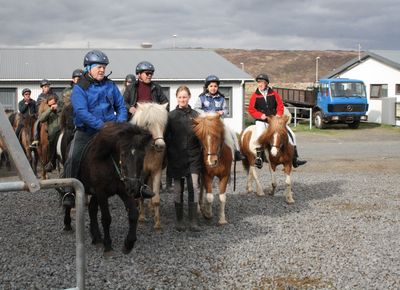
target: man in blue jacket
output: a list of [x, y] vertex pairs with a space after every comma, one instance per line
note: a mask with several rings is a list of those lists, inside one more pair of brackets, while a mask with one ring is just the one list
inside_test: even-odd
[[[108, 57], [101, 50], [92, 50], [85, 55], [83, 64], [84, 68], [83, 75], [73, 89], [71, 97], [71, 101], [74, 113], [73, 116], [76, 129], [70, 148], [66, 162], [64, 174], [64, 178], [77, 178], [83, 150], [94, 134], [102, 128], [106, 122], [123, 122], [127, 121], [127, 112], [123, 98], [118, 88], [113, 81], [109, 80], [105, 74], [106, 67], [109, 63]], [[63, 202], [64, 206], [74, 206], [74, 196], [72, 192], [69, 192], [64, 195]]]

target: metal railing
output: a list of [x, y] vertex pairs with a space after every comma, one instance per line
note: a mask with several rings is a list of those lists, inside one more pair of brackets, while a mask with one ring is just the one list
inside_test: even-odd
[[12, 181], [0, 182], [0, 192], [19, 191], [28, 191], [32, 193], [42, 189], [56, 188], [62, 186], [74, 187], [76, 198], [76, 273], [77, 287], [72, 289], [85, 290], [85, 284], [86, 259], [85, 242], [84, 213], [85, 196], [84, 195], [84, 188], [82, 184], [79, 180], [73, 178], [63, 179], [38, 180], [35, 175], [24, 153], [18, 140], [4, 111], [3, 105], [0, 102], [0, 136], [3, 140], [7, 148], [9, 155], [14, 163], [20, 180]]
[[[299, 121], [307, 121], [309, 125], [309, 128], [311, 131], [312, 127], [312, 108], [302, 107], [298, 107], [288, 106], [290, 107], [286, 107], [292, 115], [293, 123], [294, 123], [294, 127], [296, 127]], [[308, 115], [308, 117], [303, 117], [304, 115]]]

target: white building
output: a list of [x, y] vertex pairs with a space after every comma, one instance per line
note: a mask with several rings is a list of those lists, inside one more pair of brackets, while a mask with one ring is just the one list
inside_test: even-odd
[[[220, 90], [227, 98], [229, 114], [224, 121], [237, 132], [240, 133], [243, 127], [244, 101], [244, 83], [254, 81], [251, 76], [212, 50], [200, 49], [149, 49], [101, 49], [108, 57], [110, 61], [106, 73], [113, 73], [109, 77], [121, 87], [127, 74], [135, 74], [135, 68], [138, 63], [145, 60], [151, 62], [155, 67], [155, 72], [153, 80], [162, 86], [166, 95], [170, 98], [171, 109], [176, 107], [175, 91], [181, 85], [186, 85], [190, 88], [192, 95], [190, 103], [193, 105], [198, 95], [203, 91], [204, 80], [209, 74], [217, 75], [221, 81]], [[36, 100], [41, 91], [39, 85], [40, 80], [47, 79], [51, 82], [54, 92], [58, 94], [70, 84], [73, 69], [82, 68], [84, 55], [91, 49], [54, 49], [32, 48], [0, 48], [0, 101], [5, 108], [16, 110], [18, 101], [22, 99], [21, 91], [26, 87], [32, 89], [32, 98]]]
[[369, 104], [368, 121], [378, 123], [394, 125], [400, 126], [400, 51], [390, 51], [379, 50], [375, 51], [370, 51], [363, 53], [358, 59], [358, 57], [335, 69], [332, 74], [325, 76], [327, 78], [337, 78], [335, 77], [359, 79], [365, 82]]

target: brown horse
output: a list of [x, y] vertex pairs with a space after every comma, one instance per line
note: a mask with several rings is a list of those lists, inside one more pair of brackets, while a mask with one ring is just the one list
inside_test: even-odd
[[219, 212], [219, 220], [218, 224], [221, 225], [228, 223], [225, 217], [226, 189], [230, 176], [232, 160], [232, 150], [225, 142], [224, 124], [218, 114], [213, 113], [211, 114], [203, 114], [193, 120], [194, 126], [194, 132], [202, 144], [203, 150], [204, 171], [203, 172], [204, 186], [206, 190], [206, 198], [201, 193], [200, 200], [200, 207], [205, 218], [210, 219], [212, 218], [212, 205], [214, 197], [212, 190], [212, 184], [214, 177], [219, 177], [219, 199], [220, 203]]
[[[144, 162], [144, 173], [146, 177], [146, 184], [150, 186], [155, 195], [151, 201], [151, 206], [154, 211], [154, 228], [157, 230], [161, 230], [160, 213], [160, 190], [161, 178], [164, 160], [165, 148], [164, 134], [168, 118], [168, 112], [166, 109], [168, 104], [161, 105], [156, 103], [137, 103], [137, 110], [132, 118], [131, 123], [148, 130], [151, 132], [154, 141], [147, 147]], [[139, 221], [144, 222], [145, 218], [144, 201], [142, 200], [140, 204], [140, 212]]]
[[[284, 168], [283, 170], [286, 176], [286, 189], [284, 193], [288, 204], [294, 203], [291, 182], [292, 163], [294, 152], [294, 147], [290, 144], [286, 125], [288, 120], [288, 116], [284, 115], [281, 117], [275, 117], [277, 116], [268, 117], [268, 126], [264, 131], [262, 135], [258, 138], [258, 142], [265, 150], [271, 176], [271, 180], [272, 188], [269, 194], [274, 195], [277, 184], [275, 173], [276, 167], [281, 164], [282, 164]], [[255, 125], [253, 125], [248, 127], [242, 132], [240, 140], [242, 152], [247, 158], [243, 161], [243, 165], [247, 171], [248, 175], [247, 182], [247, 190], [249, 193], [253, 192], [252, 184], [253, 178], [256, 182], [257, 190], [257, 195], [261, 196], [265, 195], [257, 174], [254, 164], [256, 155], [255, 144], [254, 145], [255, 139], [251, 137], [254, 136]]]
[[34, 173], [37, 174], [37, 170], [38, 156], [36, 151], [30, 147], [33, 140], [34, 132], [34, 125], [36, 121], [36, 115], [24, 115], [20, 113], [15, 113], [9, 116], [10, 121], [15, 132], [22, 123], [22, 127], [19, 132], [17, 137], [26, 156], [28, 161], [31, 166]]
[[[49, 149], [49, 145], [47, 129], [47, 123], [41, 123], [40, 126], [39, 136], [40, 140], [37, 150], [41, 166], [41, 178], [44, 179], [48, 179], [48, 175], [45, 169], [45, 165], [49, 162], [48, 153]], [[39, 113], [38, 111], [39, 116], [45, 111], [49, 108], [46, 101], [42, 101], [39, 107]]]

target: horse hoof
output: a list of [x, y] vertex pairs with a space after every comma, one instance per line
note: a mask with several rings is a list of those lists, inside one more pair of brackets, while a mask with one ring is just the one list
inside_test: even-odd
[[287, 198], [286, 201], [287, 204], [294, 204], [295, 202], [293, 198]]
[[228, 223], [225, 219], [224, 221], [220, 221], [218, 222], [218, 226], [223, 226], [228, 224]]
[[155, 231], [158, 232], [162, 232], [163, 229], [161, 225], [155, 225], [154, 228]]
[[108, 258], [114, 256], [115, 254], [112, 248], [108, 250], [104, 250], [103, 256], [106, 258]]
[[72, 232], [72, 226], [70, 225], [65, 225], [63, 229], [64, 232]]
[[256, 192], [256, 195], [261, 197], [266, 195], [265, 194], [262, 190], [262, 192]]
[[129, 241], [125, 240], [124, 245], [122, 251], [125, 254], [129, 254], [132, 250], [134, 246], [135, 242], [136, 241]]
[[144, 217], [139, 217], [138, 220], [139, 223], [145, 223], [146, 222], [146, 218]]

